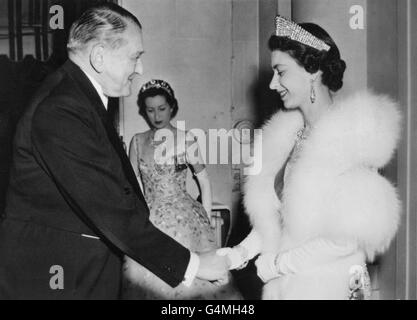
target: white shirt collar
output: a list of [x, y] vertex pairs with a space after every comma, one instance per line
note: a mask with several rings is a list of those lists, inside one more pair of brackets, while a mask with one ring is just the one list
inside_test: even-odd
[[91, 76], [85, 71], [83, 69], [83, 71], [89, 79], [93, 85], [101, 99], [103, 103], [103, 104], [107, 111], [108, 105], [108, 97], [104, 95], [102, 88], [98, 82]]

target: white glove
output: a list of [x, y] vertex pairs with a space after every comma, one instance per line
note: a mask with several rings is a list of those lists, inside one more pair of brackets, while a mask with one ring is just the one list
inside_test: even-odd
[[261, 280], [265, 283], [274, 278], [276, 278], [280, 275], [278, 271], [278, 269], [275, 263], [276, 263], [277, 254], [273, 253], [263, 253], [265, 254], [261, 254], [255, 262], [255, 264], [257, 268], [257, 274]]
[[221, 248], [216, 251], [216, 254], [222, 256], [227, 256], [227, 257], [229, 261], [229, 270], [236, 269], [240, 269], [244, 268], [247, 264], [248, 263], [247, 256], [247, 251], [244, 247], [240, 246], [236, 246], [232, 248], [229, 247]]

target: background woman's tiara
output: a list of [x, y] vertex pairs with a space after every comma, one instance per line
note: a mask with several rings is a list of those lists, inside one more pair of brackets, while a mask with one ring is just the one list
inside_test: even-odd
[[277, 15], [275, 19], [275, 36], [285, 37], [316, 49], [320, 51], [322, 50], [329, 51], [331, 47], [322, 40], [316, 37], [310, 33], [294, 22], [287, 19], [281, 16]]
[[162, 89], [168, 93], [171, 97], [174, 97], [173, 91], [168, 83], [162, 80], [154, 79], [152, 79], [143, 85], [140, 90], [140, 93], [142, 93], [152, 88]]

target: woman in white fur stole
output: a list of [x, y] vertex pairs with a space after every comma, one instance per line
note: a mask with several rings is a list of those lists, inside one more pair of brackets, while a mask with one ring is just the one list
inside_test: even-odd
[[[395, 189], [377, 170], [385, 166], [393, 155], [400, 133], [400, 117], [397, 105], [385, 96], [379, 96], [369, 92], [361, 92], [344, 99], [337, 99], [331, 94], [342, 87], [343, 74], [346, 67], [333, 40], [320, 26], [308, 23], [298, 25], [281, 17], [276, 17], [276, 34], [270, 37], [269, 44], [274, 75], [269, 88], [278, 91], [286, 109], [275, 114], [263, 128], [261, 152], [255, 156], [262, 157], [262, 171], [258, 174], [249, 176], [245, 184], [244, 204], [253, 226], [252, 232], [241, 244], [233, 248], [220, 249], [218, 253], [229, 256], [232, 269], [244, 266], [246, 262], [261, 253], [256, 262], [259, 277], [266, 283], [263, 292], [263, 299], [367, 299], [370, 294], [369, 277], [365, 263], [386, 250], [396, 233], [400, 218], [400, 203]], [[274, 183], [279, 172], [283, 177], [283, 190], [275, 190]]]

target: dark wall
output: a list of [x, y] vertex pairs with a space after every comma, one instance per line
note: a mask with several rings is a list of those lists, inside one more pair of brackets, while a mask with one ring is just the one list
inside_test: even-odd
[[[36, 58], [31, 55], [25, 54], [25, 47], [22, 47], [23, 52], [21, 60], [18, 55], [10, 53], [8, 55], [0, 55], [0, 211], [1, 213], [5, 205], [5, 195], [8, 183], [9, 170], [12, 159], [12, 144], [15, 128], [18, 121], [33, 94], [48, 74], [55, 70], [64, 63], [67, 59], [66, 45], [68, 33], [71, 25], [89, 6], [100, 3], [109, 2], [118, 2], [111, 0], [56, 0], [52, 1], [42, 0], [38, 0], [38, 2], [47, 3], [49, 7], [53, 5], [61, 5], [64, 10], [64, 29], [60, 30], [47, 30], [51, 36], [41, 41], [52, 41], [48, 46], [52, 48], [50, 52], [45, 53], [40, 57]], [[109, 105], [109, 110], [116, 118], [118, 114], [118, 100], [112, 99]], [[26, 52], [33, 52], [32, 48], [26, 48]], [[17, 44], [17, 39], [13, 39], [10, 43]], [[17, 26], [13, 24], [13, 30]], [[34, 32], [34, 38], [37, 34]], [[4, 2], [7, 0], [0, 0]]]

